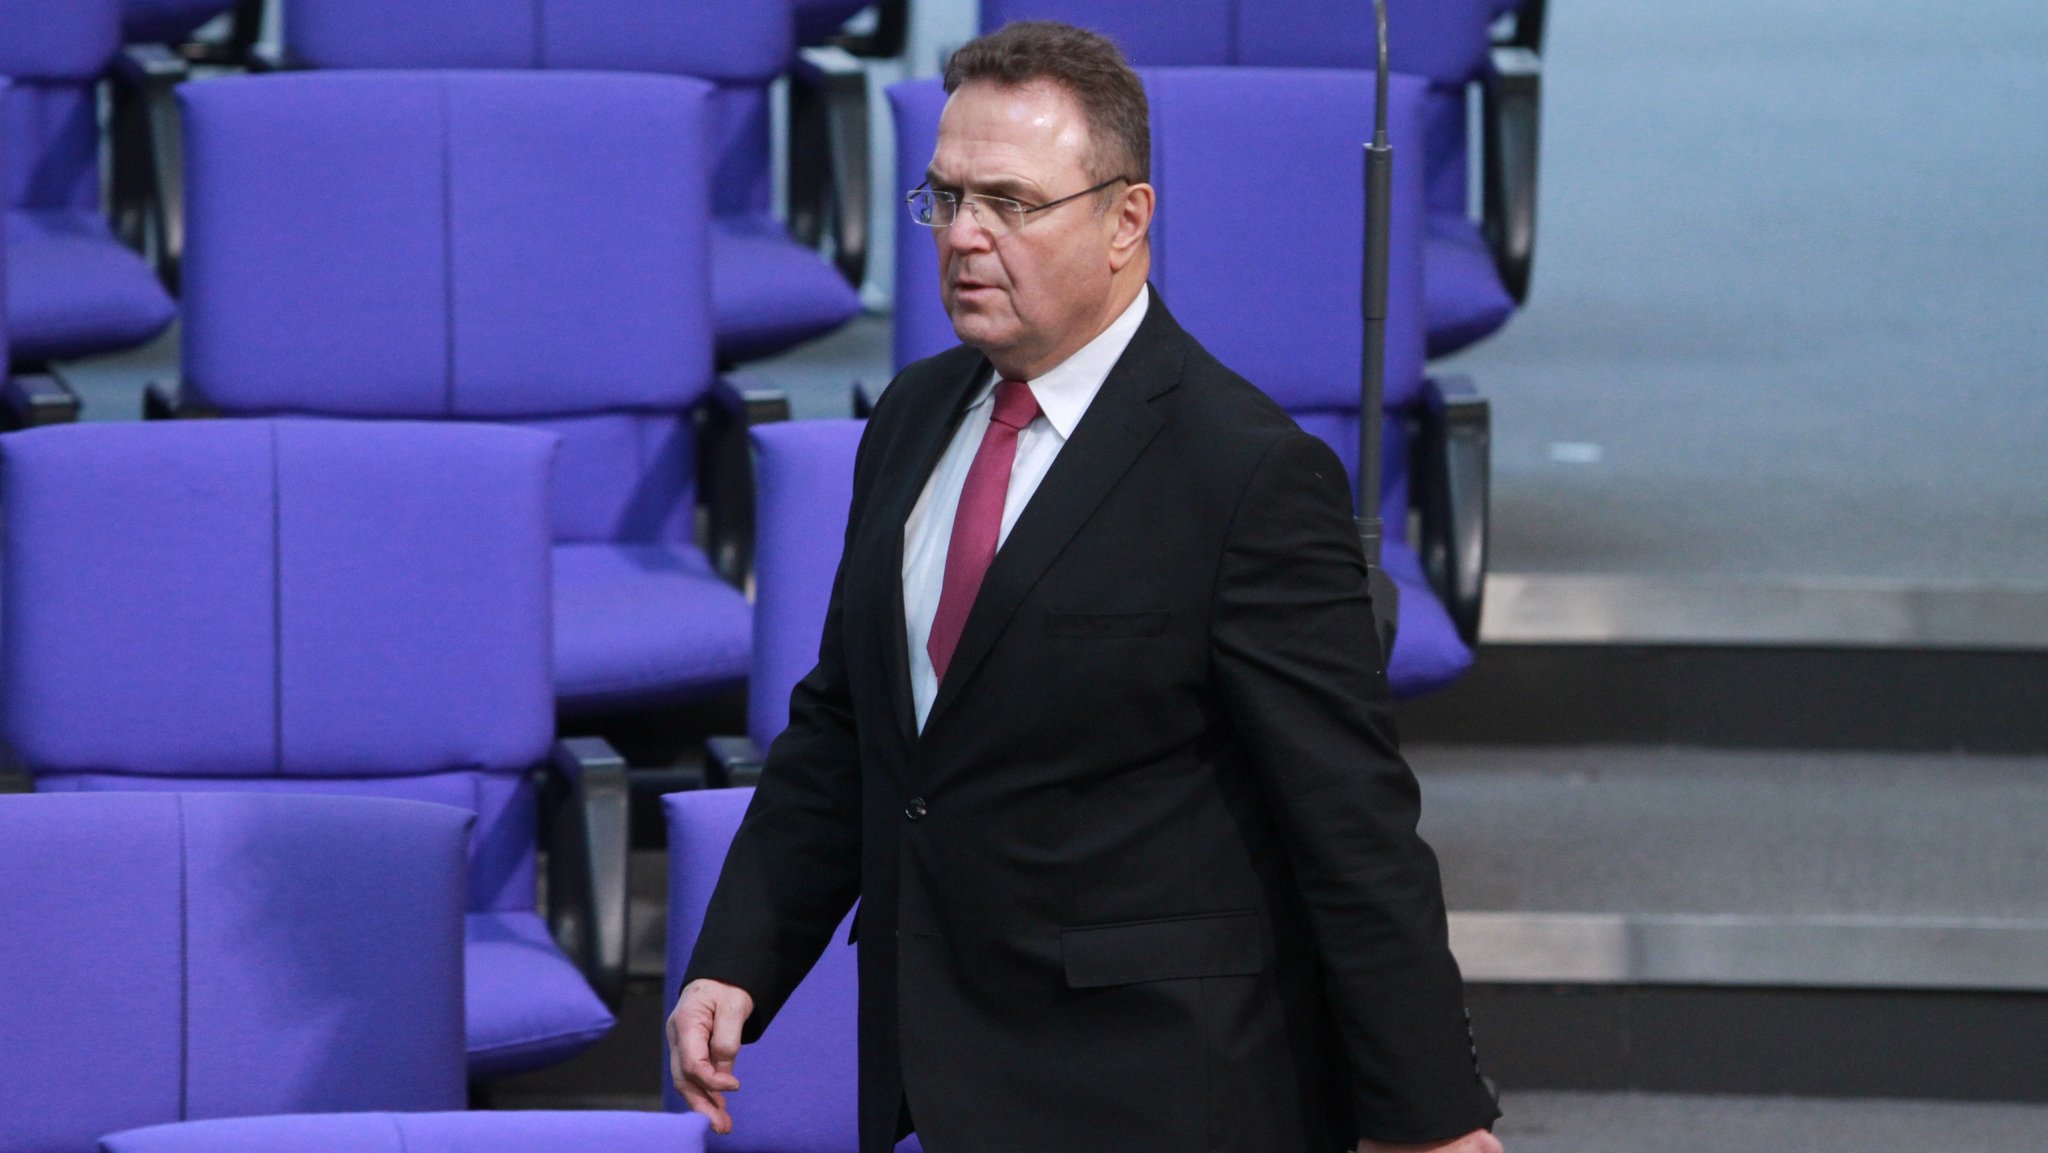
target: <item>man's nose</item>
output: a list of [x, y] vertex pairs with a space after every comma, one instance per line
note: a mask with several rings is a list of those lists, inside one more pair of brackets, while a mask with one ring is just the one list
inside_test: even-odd
[[992, 236], [982, 224], [973, 205], [963, 203], [957, 207], [952, 223], [939, 231], [942, 243], [951, 248], [962, 251], [986, 250], [992, 246]]

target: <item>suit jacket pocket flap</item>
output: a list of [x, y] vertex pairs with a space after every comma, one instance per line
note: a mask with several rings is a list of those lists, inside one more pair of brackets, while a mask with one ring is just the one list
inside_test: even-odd
[[1142, 611], [1138, 612], [1049, 612], [1046, 617], [1044, 633], [1048, 636], [1085, 637], [1131, 637], [1154, 636], [1164, 633], [1170, 614], [1166, 611]]
[[1249, 975], [1264, 969], [1260, 920], [1253, 911], [1188, 916], [1108, 925], [1069, 928], [1062, 931], [1062, 952], [1068, 987], [1089, 988], [1171, 979]]

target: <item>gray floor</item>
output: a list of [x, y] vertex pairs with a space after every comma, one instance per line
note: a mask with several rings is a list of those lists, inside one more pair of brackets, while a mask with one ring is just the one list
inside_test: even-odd
[[1452, 910], [1640, 914], [1717, 914], [2006, 918], [2048, 923], [2048, 767], [2040, 759], [1858, 753], [1824, 754], [1645, 748], [1477, 748], [1438, 746], [1407, 750], [1424, 788], [1423, 832], [1442, 860], [1447, 898]]
[[1623, 0], [1554, 3], [1546, 62], [1539, 242], [1532, 302], [1504, 334], [1457, 360], [1495, 400], [1495, 558], [1498, 571], [1838, 575], [1926, 580], [2010, 580], [2048, 576], [2048, 214], [2048, 10], [2037, 0], [1957, 0], [1953, 3], [1751, 0], [1675, 5]]
[[2048, 1106], [1890, 1101], [1528, 1092], [1508, 1094], [1503, 1102], [1504, 1117], [1495, 1131], [1510, 1153], [1757, 1153], [1767, 1150], [1826, 1153], [2018, 1153], [2048, 1150]]

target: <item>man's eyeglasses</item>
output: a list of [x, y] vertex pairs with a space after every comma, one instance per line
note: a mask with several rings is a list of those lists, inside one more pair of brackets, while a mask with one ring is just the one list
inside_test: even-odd
[[907, 195], [906, 200], [915, 223], [934, 229], [948, 228], [956, 221], [961, 203], [965, 204], [979, 226], [993, 236], [1003, 236], [1017, 229], [1033, 214], [1040, 213], [1100, 191], [1131, 178], [1119, 176], [1065, 197], [1033, 206], [1010, 198], [977, 194], [963, 194], [920, 186]]

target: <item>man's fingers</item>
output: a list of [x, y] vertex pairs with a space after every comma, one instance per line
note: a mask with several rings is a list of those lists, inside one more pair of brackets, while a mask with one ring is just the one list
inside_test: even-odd
[[668, 1059], [671, 1082], [678, 1093], [687, 1095], [688, 1091], [686, 1084], [677, 1015], [672, 1014], [665, 1023], [668, 1045]]
[[[728, 1005], [714, 1019], [709, 1044], [709, 1052], [713, 1065], [722, 1072], [729, 1074], [740, 1049], [742, 1032], [745, 1016], [736, 1006]], [[737, 1080], [728, 1086], [716, 1086], [723, 1088], [738, 1088]]]
[[[707, 1093], [738, 1088], [738, 1081], [728, 1072], [723, 1072], [714, 1066], [710, 1057], [710, 1043], [713, 1026], [708, 1007], [687, 1004], [671, 1016], [671, 1036], [672, 1072], [679, 1091], [688, 1093], [686, 1082], [693, 1082]], [[726, 1064], [729, 1069], [732, 1060], [728, 1057]]]
[[681, 1092], [688, 1108], [707, 1118], [713, 1131], [721, 1135], [730, 1135], [732, 1124], [721, 1093], [702, 1089], [693, 1082], [685, 1082]]

